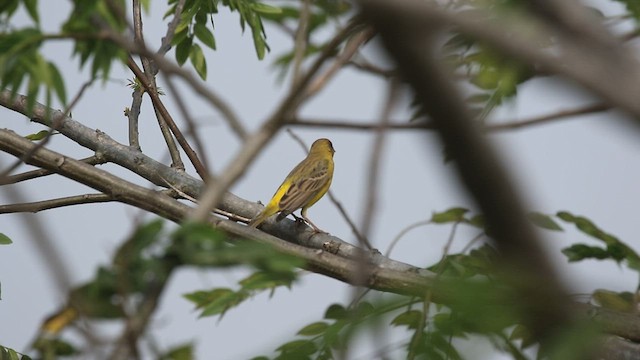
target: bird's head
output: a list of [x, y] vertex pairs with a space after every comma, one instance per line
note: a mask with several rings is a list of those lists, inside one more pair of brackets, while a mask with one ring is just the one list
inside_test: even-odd
[[322, 139], [317, 139], [312, 145], [310, 151], [310, 153], [321, 153], [330, 152], [332, 157], [335, 152], [335, 151], [331, 142], [331, 141], [325, 138], [320, 138]]

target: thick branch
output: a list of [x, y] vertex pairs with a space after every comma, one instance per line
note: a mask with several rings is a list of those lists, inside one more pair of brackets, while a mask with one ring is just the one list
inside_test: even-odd
[[[26, 162], [33, 165], [45, 168], [95, 189], [110, 196], [115, 200], [152, 212], [170, 220], [179, 222], [186, 217], [192, 208], [158, 191], [150, 190], [119, 178], [105, 171], [40, 147]], [[305, 261], [309, 270], [350, 283], [353, 279], [353, 274], [360, 265], [357, 260], [335, 255], [331, 246], [340, 247], [340, 244], [328, 243], [326, 251], [321, 251], [287, 242], [263, 232], [231, 221], [209, 215], [207, 221], [217, 228], [239, 237], [250, 238], [273, 246], [280, 252], [295, 256]], [[361, 284], [375, 289], [406, 294], [421, 294], [428, 288], [431, 277], [430, 272], [418, 269], [406, 264], [399, 263], [393, 268], [381, 264], [376, 260], [380, 257], [374, 255], [367, 259], [371, 267], [371, 275]], [[0, 130], [0, 150], [7, 152], [19, 157], [33, 150], [36, 145], [31, 142], [8, 130]], [[297, 226], [291, 220], [289, 226]]]
[[416, 97], [428, 112], [451, 156], [456, 162], [460, 177], [486, 216], [487, 224], [502, 253], [503, 268], [511, 285], [519, 291], [519, 302], [527, 316], [525, 320], [528, 327], [539, 340], [549, 340], [569, 322], [565, 292], [540, 246], [541, 242], [526, 219], [524, 208], [518, 192], [494, 151], [489, 145], [465, 108], [465, 104], [445, 71], [427, 49], [434, 45], [437, 28], [423, 25], [430, 24], [429, 20], [409, 12], [418, 10], [418, 2], [362, 1], [363, 11], [380, 33], [386, 48], [397, 63], [400, 72], [416, 93]]

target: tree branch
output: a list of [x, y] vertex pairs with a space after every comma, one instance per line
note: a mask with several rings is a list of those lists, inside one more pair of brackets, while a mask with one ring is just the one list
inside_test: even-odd
[[[499, 123], [489, 124], [483, 125], [481, 129], [486, 132], [495, 132], [520, 129], [533, 126], [541, 125], [553, 122], [557, 120], [572, 118], [579, 115], [588, 115], [607, 111], [613, 109], [610, 105], [602, 103], [597, 103], [573, 109], [563, 110], [544, 115], [532, 117], [520, 120], [515, 119], [503, 121]], [[374, 122], [370, 120], [363, 121], [332, 119], [306, 118], [291, 118], [286, 120], [286, 125], [299, 127], [324, 128], [352, 130], [374, 131], [380, 128], [379, 122]], [[436, 128], [432, 122], [426, 122], [422, 120], [411, 121], [407, 120], [392, 120], [385, 128], [389, 130], [435, 130]]]
[[569, 322], [565, 292], [540, 246], [541, 242], [526, 219], [524, 208], [518, 192], [494, 151], [489, 145], [467, 112], [463, 101], [444, 70], [427, 49], [433, 46], [438, 28], [442, 20], [434, 23], [424, 16], [416, 16], [414, 12], [428, 13], [432, 7], [422, 2], [404, 1], [391, 2], [374, 0], [361, 1], [363, 12], [379, 32], [387, 50], [397, 63], [400, 73], [413, 88], [420, 103], [426, 109], [457, 166], [460, 177], [482, 210], [484, 215], [502, 254], [501, 260], [507, 281], [518, 291], [518, 302], [527, 316], [524, 323], [532, 332], [535, 338], [543, 342], [549, 340]]
[[101, 194], [86, 194], [73, 196], [41, 201], [25, 203], [15, 204], [0, 205], [0, 214], [24, 212], [36, 213], [40, 211], [69, 206], [84, 204], [107, 202], [115, 201], [112, 197], [108, 195], [100, 193]]

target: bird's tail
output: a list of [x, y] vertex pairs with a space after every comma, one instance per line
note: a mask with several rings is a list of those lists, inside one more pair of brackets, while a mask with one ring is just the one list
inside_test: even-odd
[[279, 209], [277, 207], [269, 206], [269, 205], [263, 209], [257, 216], [250, 221], [248, 225], [251, 227], [256, 228], [263, 222], [272, 215], [276, 213]]
[[248, 225], [251, 227], [256, 228], [263, 222], [265, 221], [268, 216], [264, 216], [264, 212], [260, 213], [260, 214], [250, 221]]

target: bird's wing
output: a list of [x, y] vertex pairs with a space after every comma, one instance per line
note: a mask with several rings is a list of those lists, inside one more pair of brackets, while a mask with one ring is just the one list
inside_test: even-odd
[[308, 176], [293, 180], [290, 186], [280, 200], [279, 207], [283, 216], [278, 218], [283, 218], [305, 205], [310, 201], [311, 201], [330, 179], [329, 167], [326, 161], [320, 161], [312, 170]]

